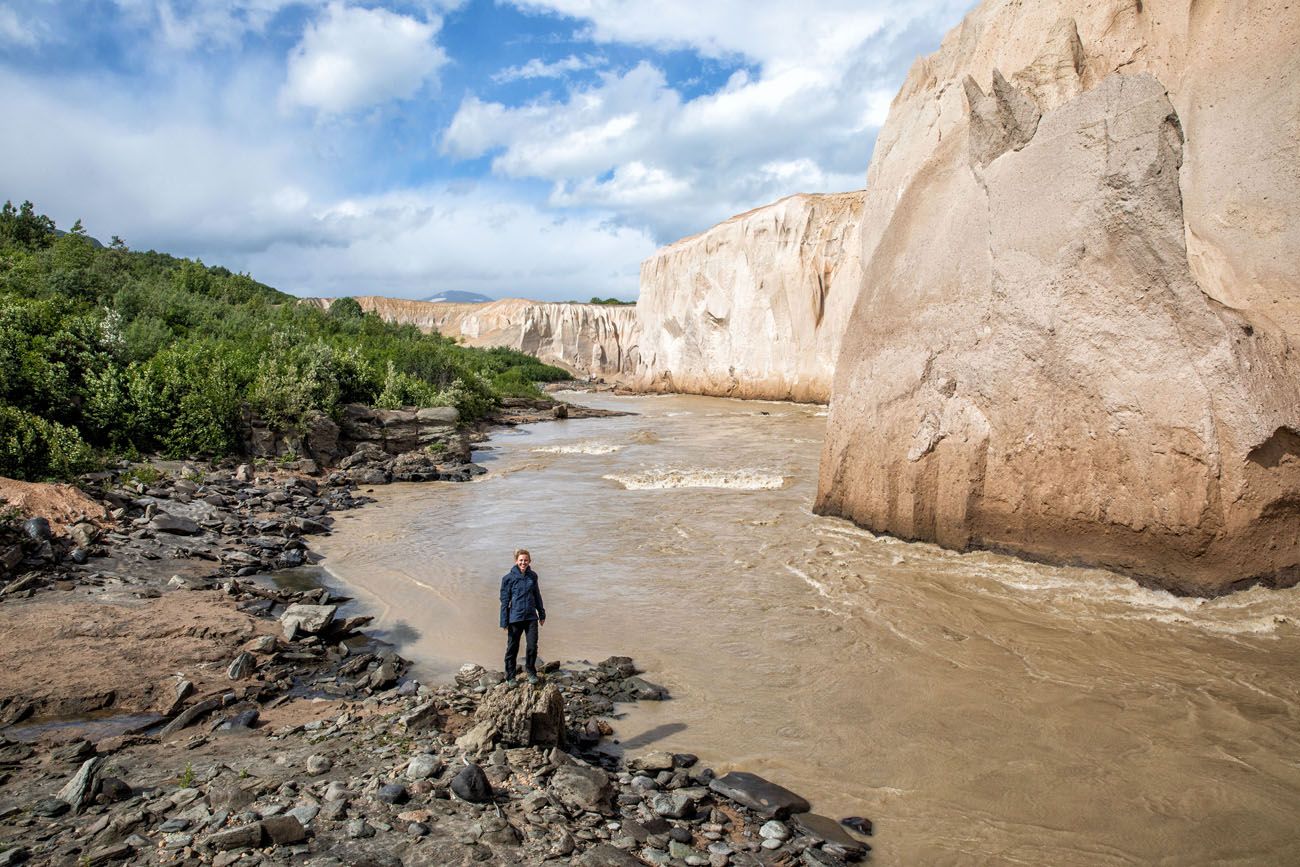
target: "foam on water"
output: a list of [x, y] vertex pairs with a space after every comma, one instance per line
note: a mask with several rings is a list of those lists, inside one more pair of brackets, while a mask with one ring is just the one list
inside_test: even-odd
[[628, 490], [651, 490], [689, 488], [716, 488], [742, 490], [777, 490], [785, 485], [784, 475], [766, 471], [748, 469], [734, 470], [710, 469], [667, 469], [659, 468], [636, 473], [620, 473], [606, 474], [604, 478], [618, 483]]
[[1280, 627], [1291, 622], [1286, 616], [1279, 614], [1271, 614], [1239, 620], [1227, 621], [1194, 618], [1172, 613], [1132, 613], [1124, 615], [1123, 619], [1139, 620], [1181, 626], [1189, 626], [1209, 632], [1224, 635], [1276, 635]]
[[1258, 588], [1212, 599], [1179, 596], [1164, 590], [1145, 587], [1127, 577], [1102, 570], [1028, 564], [984, 552], [953, 552], [930, 545], [901, 542], [893, 537], [881, 536], [843, 522], [823, 522], [813, 527], [818, 536], [848, 545], [855, 554], [868, 558], [862, 563], [876, 562], [869, 553], [878, 546], [907, 546], [908, 559], [894, 553], [884, 561], [895, 567], [914, 561], [928, 564], [942, 575], [959, 571], [962, 576], [981, 580], [962, 582], [970, 592], [1007, 599], [1015, 603], [1037, 598], [1039, 612], [1071, 620], [1139, 621], [1227, 636], [1273, 636], [1296, 621], [1284, 612], [1291, 607], [1290, 593]]
[[565, 454], [600, 455], [611, 454], [619, 451], [624, 447], [620, 445], [597, 442], [582, 442], [578, 443], [532, 448], [533, 453], [554, 454]]
[[787, 571], [799, 578], [810, 586], [821, 596], [828, 599], [832, 598], [827, 586], [823, 583], [813, 578], [806, 572], [790, 564], [784, 564]]

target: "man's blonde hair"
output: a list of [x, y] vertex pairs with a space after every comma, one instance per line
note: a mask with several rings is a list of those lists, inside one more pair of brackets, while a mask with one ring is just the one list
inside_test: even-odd
[[520, 555], [527, 555], [531, 560], [531, 555], [529, 551], [523, 548], [516, 549], [514, 556], [516, 560]]

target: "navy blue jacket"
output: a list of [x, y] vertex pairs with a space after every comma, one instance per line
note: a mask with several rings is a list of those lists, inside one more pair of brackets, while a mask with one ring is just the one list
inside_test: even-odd
[[500, 625], [503, 629], [510, 623], [532, 620], [545, 620], [546, 615], [538, 583], [538, 576], [530, 567], [526, 573], [521, 573], [517, 565], [501, 579], [500, 600]]

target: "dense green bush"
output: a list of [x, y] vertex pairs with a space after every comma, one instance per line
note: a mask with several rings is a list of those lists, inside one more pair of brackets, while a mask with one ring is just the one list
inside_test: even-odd
[[94, 452], [75, 428], [45, 419], [12, 406], [0, 404], [0, 475], [22, 480], [35, 481], [50, 478], [65, 478], [94, 469], [98, 465]]
[[184, 342], [170, 345], [147, 362], [132, 364], [127, 373], [128, 410], [124, 419], [133, 444], [139, 449], [174, 455], [222, 455], [234, 451], [238, 442], [239, 409], [244, 383], [238, 369], [240, 361], [228, 345], [203, 342]]
[[467, 349], [447, 338], [384, 322], [347, 297], [326, 310], [277, 291], [245, 275], [156, 252], [132, 252], [117, 238], [102, 248], [77, 225], [66, 234], [56, 234], [54, 223], [26, 203], [0, 209], [0, 409], [4, 414], [3, 474], [31, 478], [66, 475], [90, 464], [94, 450], [159, 451], [170, 456], [225, 455], [237, 448], [241, 413], [245, 405], [283, 431], [300, 425], [309, 411], [337, 415], [344, 403], [361, 402], [384, 406], [456, 406], [466, 421], [484, 417], [503, 395], [538, 395], [535, 382], [565, 379], [569, 374], [516, 351]]

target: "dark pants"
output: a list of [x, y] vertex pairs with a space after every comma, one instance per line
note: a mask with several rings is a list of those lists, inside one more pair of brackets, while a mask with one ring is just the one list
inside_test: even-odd
[[538, 631], [538, 621], [534, 619], [525, 621], [510, 623], [507, 628], [508, 636], [505, 658], [505, 674], [507, 679], [513, 679], [517, 671], [517, 659], [521, 635], [526, 637], [525, 666], [529, 674], [536, 674]]

